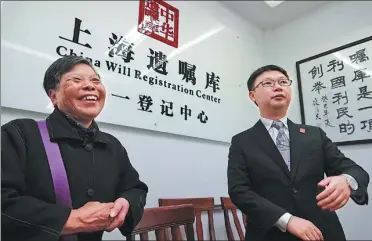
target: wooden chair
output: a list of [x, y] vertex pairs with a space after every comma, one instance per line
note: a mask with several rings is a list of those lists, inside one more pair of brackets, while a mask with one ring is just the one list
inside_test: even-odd
[[213, 215], [214, 209], [214, 199], [213, 197], [210, 197], [206, 198], [182, 198], [178, 199], [174, 198], [160, 198], [159, 201], [159, 206], [179, 205], [182, 204], [191, 204], [193, 205], [195, 209], [196, 221], [196, 228], [197, 240], [202, 241], [200, 240], [204, 240], [203, 231], [202, 221], [201, 216], [202, 212], [207, 212], [208, 214], [209, 240], [216, 240], [215, 236], [214, 223]]
[[[221, 204], [224, 214], [225, 225], [227, 234], [228, 240], [235, 240], [230, 221], [229, 214], [229, 209], [232, 213], [234, 221], [240, 240], [243, 241], [245, 240], [243, 230], [237, 214], [237, 208], [232, 202], [230, 198], [226, 197], [220, 197]], [[242, 217], [244, 225], [244, 229], [245, 229], [246, 223], [246, 217], [242, 212]]]
[[172, 240], [183, 240], [180, 228], [178, 227], [184, 225], [185, 227], [186, 239], [190, 241], [195, 241], [193, 224], [195, 220], [195, 210], [192, 204], [186, 205], [178, 205], [163, 207], [148, 208], [144, 210], [143, 217], [134, 230], [129, 236], [126, 236], [126, 240], [131, 241], [135, 240], [135, 235], [139, 235], [141, 241], [146, 241], [150, 239], [148, 233], [155, 230], [156, 240], [159, 241], [168, 240], [168, 237], [165, 232], [167, 228], [171, 228]]

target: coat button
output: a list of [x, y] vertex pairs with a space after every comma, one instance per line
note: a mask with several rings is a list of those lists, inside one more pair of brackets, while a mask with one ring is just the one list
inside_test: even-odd
[[92, 149], [93, 148], [91, 144], [87, 144], [85, 147], [85, 148], [87, 151], [91, 151]]
[[298, 190], [294, 188], [292, 188], [293, 193], [297, 194], [298, 192]]
[[92, 197], [94, 194], [94, 189], [90, 188], [87, 190], [87, 192], [88, 196]]

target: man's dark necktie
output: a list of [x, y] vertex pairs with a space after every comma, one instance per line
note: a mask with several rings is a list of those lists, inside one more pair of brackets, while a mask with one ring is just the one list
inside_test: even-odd
[[279, 121], [274, 121], [272, 125], [275, 129], [276, 128], [279, 132], [276, 139], [276, 145], [280, 152], [289, 170], [290, 170], [290, 149], [289, 140], [286, 134], [285, 133], [285, 127], [283, 122]]

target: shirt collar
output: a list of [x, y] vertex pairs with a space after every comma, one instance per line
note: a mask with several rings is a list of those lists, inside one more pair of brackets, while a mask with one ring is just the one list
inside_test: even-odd
[[[272, 126], [273, 120], [265, 118], [261, 116], [261, 118], [260, 118], [266, 129], [269, 130]], [[283, 122], [284, 126], [288, 129], [288, 125], [287, 120], [288, 118], [285, 116], [279, 120], [282, 122]]]

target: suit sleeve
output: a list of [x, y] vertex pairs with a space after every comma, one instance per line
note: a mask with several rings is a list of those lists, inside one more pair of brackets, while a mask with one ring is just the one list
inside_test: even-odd
[[[10, 122], [1, 127], [1, 178], [2, 186], [1, 190], [2, 214], [2, 229], [6, 231], [7, 235], [11, 235], [11, 233], [24, 232], [28, 230], [38, 230], [40, 237], [48, 237], [48, 240], [57, 241], [70, 214], [70, 208], [52, 203], [48, 203], [37, 198], [27, 194], [25, 172], [27, 171], [26, 148], [20, 129], [14, 124]], [[38, 233], [37, 231], [32, 233]]]
[[276, 205], [265, 198], [259, 195], [253, 190], [252, 183], [249, 176], [249, 172], [246, 159], [240, 146], [237, 142], [233, 137], [229, 152], [228, 168], [227, 172], [228, 182], [228, 189], [229, 195], [232, 201], [247, 217], [247, 228], [250, 225], [254, 225], [257, 230], [263, 235], [267, 233], [272, 228], [282, 215], [286, 214], [286, 210]]
[[332, 176], [344, 174], [347, 174], [351, 176], [357, 181], [358, 185], [358, 189], [354, 192], [353, 191], [351, 197], [354, 201], [354, 202], [360, 205], [368, 204], [368, 194], [367, 189], [369, 182], [369, 176], [367, 172], [360, 166], [350, 159], [345, 156], [338, 148], [327, 136], [325, 132], [320, 128], [321, 138], [322, 138], [323, 152], [325, 156], [325, 171], [327, 176]]
[[126, 236], [130, 234], [139, 222], [143, 216], [144, 208], [146, 204], [146, 200], [148, 189], [147, 185], [139, 179], [139, 174], [131, 164], [126, 151], [122, 145], [122, 161], [123, 167], [121, 174], [119, 188], [119, 197], [122, 197], [128, 200], [130, 207], [127, 215], [123, 225], [119, 229], [124, 236]]

